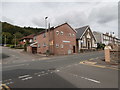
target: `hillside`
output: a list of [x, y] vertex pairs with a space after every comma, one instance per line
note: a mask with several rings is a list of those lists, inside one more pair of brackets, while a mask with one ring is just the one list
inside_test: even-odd
[[4, 43], [5, 39], [5, 34], [6, 36], [6, 40], [7, 44], [14, 44], [14, 40], [16, 39], [14, 39], [16, 35], [17, 40], [24, 36], [31, 35], [29, 34], [33, 34], [43, 31], [41, 30], [45, 30], [43, 28], [39, 28], [25, 27], [21, 27], [10, 24], [6, 22], [0, 22], [0, 28], [2, 32], [1, 33], [2, 39], [1, 37], [2, 41], [1, 39], [2, 42], [0, 43]]

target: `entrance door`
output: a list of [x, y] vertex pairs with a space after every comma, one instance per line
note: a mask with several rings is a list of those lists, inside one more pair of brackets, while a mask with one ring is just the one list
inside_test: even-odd
[[73, 53], [75, 53], [75, 46], [73, 46]]
[[35, 54], [37, 53], [37, 47], [32, 47], [32, 53]]
[[88, 49], [90, 49], [90, 41], [88, 41]]

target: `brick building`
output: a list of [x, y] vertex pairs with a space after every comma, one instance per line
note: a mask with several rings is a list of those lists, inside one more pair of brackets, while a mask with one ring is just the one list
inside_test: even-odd
[[65, 23], [56, 27], [53, 27], [46, 31], [43, 31], [33, 37], [35, 38], [33, 39], [34, 43], [33, 43], [29, 46], [28, 47], [28, 52], [37, 53], [46, 53], [47, 50], [51, 51], [50, 52], [50, 54], [55, 54], [59, 55], [64, 54], [69, 54], [76, 53], [76, 30], [73, 29], [69, 24]]
[[23, 45], [27, 42], [32, 43], [33, 41], [34, 34], [33, 34], [26, 36], [19, 39], [19, 44], [22, 45]]

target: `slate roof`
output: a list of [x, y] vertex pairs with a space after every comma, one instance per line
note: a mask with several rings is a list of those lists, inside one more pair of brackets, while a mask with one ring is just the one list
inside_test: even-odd
[[76, 38], [79, 39], [85, 31], [88, 26], [85, 26], [80, 28], [74, 29], [77, 31]]

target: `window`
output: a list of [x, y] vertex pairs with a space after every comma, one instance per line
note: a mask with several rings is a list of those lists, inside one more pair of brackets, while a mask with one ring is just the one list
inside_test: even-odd
[[59, 44], [56, 44], [56, 48], [60, 47], [59, 46]]
[[38, 48], [40, 48], [40, 44], [38, 44]]
[[63, 46], [65, 45], [61, 44], [61, 48], [65, 47]]
[[44, 39], [46, 37], [46, 33], [44, 33], [43, 36]]
[[75, 36], [75, 34], [72, 35]]
[[57, 36], [59, 33], [59, 31], [56, 31]]
[[34, 40], [36, 40], [36, 36], [34, 36]]
[[43, 47], [46, 47], [47, 46], [46, 43], [43, 43]]
[[61, 35], [63, 35], [63, 31], [61, 31]]
[[71, 36], [71, 33], [69, 33], [69, 36]]

